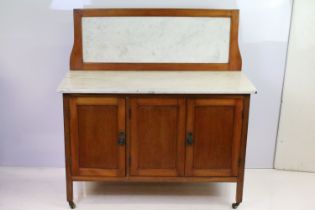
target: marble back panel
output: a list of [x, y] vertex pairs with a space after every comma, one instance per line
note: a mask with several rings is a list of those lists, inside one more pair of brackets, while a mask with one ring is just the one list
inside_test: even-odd
[[83, 62], [100, 63], [229, 63], [229, 55], [231, 20], [229, 17], [82, 17], [82, 40]]

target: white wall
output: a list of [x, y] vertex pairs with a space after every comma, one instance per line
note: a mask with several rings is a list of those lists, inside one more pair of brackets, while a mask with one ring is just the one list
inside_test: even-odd
[[39, 0], [0, 0], [0, 88], [1, 102], [0, 117], [0, 165], [45, 166], [62, 166], [64, 162], [63, 133], [62, 106], [61, 96], [55, 90], [63, 75], [68, 71], [69, 57], [73, 39], [73, 28], [71, 8], [84, 6], [93, 7], [138, 7], [207, 8], [237, 8], [241, 9], [240, 36], [240, 45], [244, 64], [243, 68], [258, 88], [258, 95], [252, 96], [248, 144], [247, 167], [256, 168], [273, 168], [273, 161], [281, 94], [288, 35], [291, 5], [291, 0], [171, 0], [152, 1], [148, 0], [66, 0]]
[[258, 94], [252, 96], [252, 100], [250, 110], [250, 114], [247, 151], [246, 166], [257, 168], [273, 168], [274, 157], [278, 122], [281, 98], [282, 85], [284, 73], [288, 39], [292, 3], [291, 0], [239, 0], [238, 4], [241, 11], [240, 26], [240, 44], [243, 63], [243, 69], [253, 82], [258, 90]]
[[283, 169], [305, 171], [311, 171], [315, 172], [315, 60], [315, 44], [314, 40], [315, 34], [315, 0], [299, 0], [294, 3], [293, 15], [291, 33], [290, 37], [287, 67], [285, 80], [280, 122], [275, 167], [279, 169]]

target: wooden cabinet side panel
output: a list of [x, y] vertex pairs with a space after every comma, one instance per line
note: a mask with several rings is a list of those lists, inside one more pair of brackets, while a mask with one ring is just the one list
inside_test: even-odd
[[245, 95], [243, 101], [243, 113], [242, 120], [243, 118], [242, 124], [241, 141], [240, 145], [239, 160], [238, 170], [237, 181], [236, 202], [242, 202], [243, 194], [244, 179], [245, 169], [246, 148], [247, 142], [248, 125], [249, 117], [250, 99], [250, 95]]
[[238, 174], [239, 161], [240, 155], [241, 143], [241, 139], [243, 120], [243, 106], [244, 100], [240, 99], [236, 101], [235, 107], [234, 126], [233, 132], [232, 159], [232, 176], [237, 176]]
[[78, 139], [78, 131], [77, 133], [78, 128], [78, 124], [76, 102], [76, 98], [72, 97], [69, 97], [69, 101], [70, 119], [70, 139], [71, 145], [71, 170], [73, 175], [80, 175], [79, 170], [78, 160], [79, 156], [78, 145], [79, 144]]
[[73, 199], [73, 183], [71, 169], [71, 151], [70, 132], [70, 117], [69, 96], [64, 94], [63, 97], [63, 105], [64, 125], [64, 134], [65, 154], [65, 159], [66, 179], [66, 183], [67, 197], [67, 201], [72, 201]]

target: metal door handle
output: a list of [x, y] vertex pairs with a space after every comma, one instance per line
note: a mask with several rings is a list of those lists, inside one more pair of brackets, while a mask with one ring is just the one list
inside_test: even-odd
[[186, 144], [188, 145], [192, 145], [193, 143], [193, 135], [190, 131], [187, 135], [186, 140]]
[[125, 140], [125, 133], [123, 132], [119, 132], [118, 143], [120, 145], [125, 145], [126, 141]]

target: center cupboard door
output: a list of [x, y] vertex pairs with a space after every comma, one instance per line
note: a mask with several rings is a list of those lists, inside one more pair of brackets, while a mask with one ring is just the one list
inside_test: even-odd
[[184, 176], [185, 144], [185, 99], [179, 98], [166, 98], [131, 98], [130, 101], [131, 114], [130, 119], [131, 132], [130, 136], [131, 146], [131, 159], [130, 176]]
[[206, 99], [200, 98], [187, 100], [187, 116], [186, 163], [185, 176], [237, 176], [242, 124], [242, 106], [243, 108], [242, 98], [210, 98]]
[[72, 97], [70, 101], [70, 131], [72, 164], [72, 175], [77, 176], [125, 176], [125, 98], [105, 97]]

